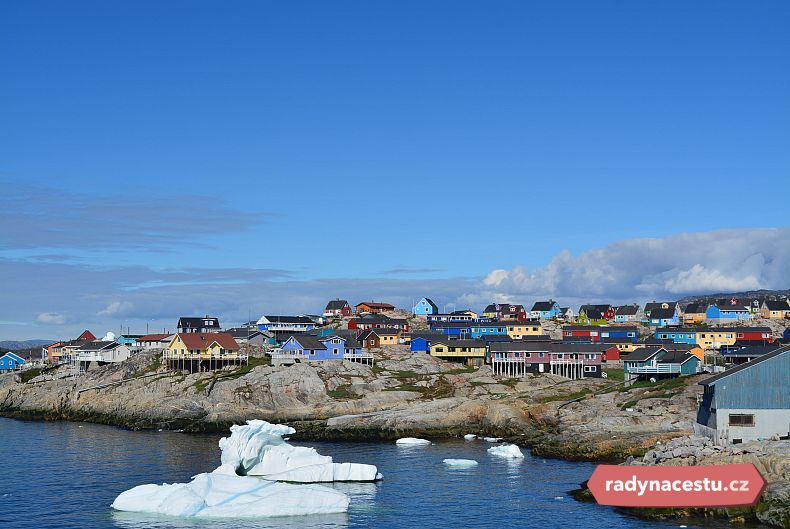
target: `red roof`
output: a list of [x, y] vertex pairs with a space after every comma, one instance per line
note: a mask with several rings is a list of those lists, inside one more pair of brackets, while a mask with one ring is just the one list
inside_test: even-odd
[[238, 350], [239, 346], [231, 334], [223, 332], [219, 333], [179, 333], [178, 336], [188, 349], [192, 349], [205, 350], [215, 342], [217, 342], [221, 348], [231, 350]]
[[151, 334], [145, 335], [141, 337], [136, 340], [138, 342], [146, 342], [161, 341], [173, 334], [163, 334]]
[[92, 334], [89, 330], [85, 330], [76, 340], [80, 340], [95, 341], [97, 340], [96, 336]]

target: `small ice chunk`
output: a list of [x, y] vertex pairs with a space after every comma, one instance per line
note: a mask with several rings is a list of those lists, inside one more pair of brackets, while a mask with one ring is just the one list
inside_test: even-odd
[[524, 456], [518, 446], [511, 444], [506, 444], [498, 446], [492, 447], [488, 449], [488, 453], [495, 456], [511, 458], [515, 459], [518, 458], [523, 458]]
[[476, 439], [477, 436], [474, 434], [467, 434], [463, 436], [465, 440], [472, 440]]
[[401, 438], [396, 440], [396, 444], [401, 445], [429, 445], [432, 443], [428, 440], [418, 438], [408, 437], [406, 438]]
[[446, 465], [451, 468], [468, 468], [473, 467], [478, 465], [478, 461], [467, 459], [444, 459], [443, 462]]
[[495, 437], [484, 437], [484, 439], [486, 442], [497, 443], [495, 442], [500, 442], [502, 439], [503, 438]]
[[121, 511], [161, 514], [182, 517], [213, 518], [246, 518], [338, 513], [347, 512], [350, 499], [346, 494], [320, 485], [293, 485], [254, 478], [211, 473], [196, 475], [191, 482], [159, 485], [149, 484], [135, 487], [120, 494], [111, 505], [115, 509]]

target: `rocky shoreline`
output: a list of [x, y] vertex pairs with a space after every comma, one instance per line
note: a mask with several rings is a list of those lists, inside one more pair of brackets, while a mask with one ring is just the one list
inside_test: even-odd
[[612, 379], [570, 380], [545, 374], [516, 379], [494, 376], [487, 366], [475, 369], [398, 349], [377, 352], [374, 367], [337, 360], [287, 366], [270, 366], [265, 358], [254, 358], [249, 366], [209, 373], [186, 374], [165, 372], [154, 353], [142, 353], [123, 363], [96, 368], [79, 377], [72, 377], [62, 368], [46, 371], [28, 380], [17, 374], [0, 375], [0, 416], [34, 420], [68, 420], [100, 423], [135, 429], [167, 429], [194, 432], [226, 432], [230, 425], [254, 418], [287, 424], [298, 430], [294, 440], [390, 441], [400, 437], [448, 438], [470, 433], [500, 437], [531, 450], [535, 456], [601, 462], [640, 461], [657, 446], [669, 446], [673, 438], [691, 434], [700, 389], [697, 376], [624, 388]]

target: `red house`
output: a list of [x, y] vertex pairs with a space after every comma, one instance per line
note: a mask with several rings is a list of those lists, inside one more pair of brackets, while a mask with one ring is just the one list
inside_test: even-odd
[[395, 329], [404, 332], [409, 332], [409, 325], [407, 320], [403, 319], [391, 318], [384, 316], [365, 316], [361, 317], [353, 318], [348, 322], [348, 330], [365, 331], [375, 329]]
[[362, 302], [356, 305], [355, 308], [356, 313], [359, 314], [364, 312], [373, 313], [380, 313], [386, 311], [390, 311], [396, 308], [392, 305], [387, 303], [383, 303], [370, 301], [371, 302]]
[[775, 340], [770, 327], [734, 327], [730, 329], [736, 333], [736, 340], [739, 341], [747, 340], [752, 341], [761, 341], [771, 343]]
[[338, 298], [331, 301], [327, 304], [323, 314], [326, 317], [347, 317], [352, 315], [352, 308], [346, 300], [342, 300]]

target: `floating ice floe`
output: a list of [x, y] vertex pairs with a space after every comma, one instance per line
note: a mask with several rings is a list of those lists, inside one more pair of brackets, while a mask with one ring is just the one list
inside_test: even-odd
[[500, 442], [502, 439], [503, 438], [495, 437], [484, 437], [484, 441], [493, 443]]
[[467, 434], [462, 437], [466, 440], [472, 440], [476, 439], [477, 436], [474, 434]]
[[518, 446], [511, 444], [506, 444], [498, 446], [492, 447], [488, 449], [488, 453], [495, 456], [511, 458], [515, 459], [518, 458], [523, 458], [524, 456]]
[[401, 438], [396, 440], [396, 444], [401, 445], [430, 445], [431, 443], [429, 440], [417, 438], [408, 437], [406, 438]]
[[355, 463], [333, 463], [331, 456], [322, 456], [311, 448], [290, 446], [282, 437], [296, 432], [293, 428], [252, 419], [245, 425], [231, 427], [231, 436], [220, 440], [221, 464], [214, 472], [196, 475], [189, 483], [141, 485], [121, 493], [111, 505], [115, 510], [189, 517], [217, 518], [222, 517], [259, 517], [338, 513], [347, 512], [350, 499], [342, 492], [318, 485], [287, 484], [279, 482], [311, 483], [341, 481], [371, 481], [382, 479], [375, 466]]
[[374, 481], [382, 478], [374, 465], [352, 463], [334, 463], [331, 456], [322, 456], [313, 448], [292, 446], [284, 440], [282, 436], [295, 434], [295, 430], [289, 426], [273, 424], [259, 420], [251, 420], [245, 425], [235, 425], [231, 427], [232, 436], [220, 439], [219, 446], [222, 451], [221, 466], [214, 472], [232, 475], [258, 476], [270, 480], [304, 483], [312, 483], [342, 481]]
[[445, 465], [451, 468], [468, 468], [473, 467], [478, 465], [478, 461], [467, 459], [444, 459], [443, 462]]
[[226, 517], [243, 518], [339, 513], [347, 512], [350, 499], [346, 494], [321, 485], [293, 485], [254, 478], [211, 473], [196, 475], [191, 482], [159, 485], [150, 484], [138, 486], [120, 494], [112, 504], [115, 510], [168, 515], [181, 517], [220, 518]]

